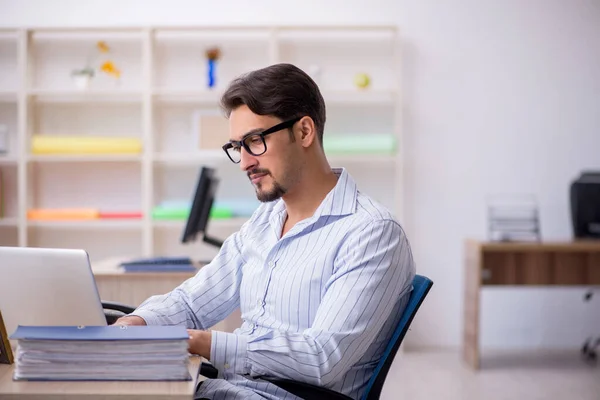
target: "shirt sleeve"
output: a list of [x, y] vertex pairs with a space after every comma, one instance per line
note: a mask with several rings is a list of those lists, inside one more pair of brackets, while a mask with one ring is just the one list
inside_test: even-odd
[[241, 268], [244, 262], [242, 256], [243, 231], [244, 227], [242, 229], [227, 238], [216, 257], [208, 264], [200, 268], [197, 274], [166, 294], [153, 296], [144, 301], [131, 315], [135, 315], [144, 319], [148, 325], [184, 325], [190, 329], [207, 329], [224, 319], [239, 307], [239, 294], [242, 272]]
[[259, 337], [250, 337], [234, 333], [212, 332], [211, 361], [221, 372], [282, 377], [321, 386], [332, 385], [363, 357], [364, 352], [374, 340], [402, 296], [407, 295], [410, 291], [415, 269], [409, 245], [402, 228], [394, 221], [385, 220], [371, 223], [359, 232], [353, 232], [340, 249], [332, 277], [326, 283], [327, 289], [318, 310], [313, 324], [310, 328], [298, 333], [271, 330]]

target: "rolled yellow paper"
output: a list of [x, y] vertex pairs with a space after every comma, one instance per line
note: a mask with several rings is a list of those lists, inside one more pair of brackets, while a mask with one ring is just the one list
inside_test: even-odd
[[39, 135], [32, 136], [31, 147], [32, 154], [139, 154], [142, 150], [142, 143], [140, 139], [136, 138], [110, 137], [95, 137]]

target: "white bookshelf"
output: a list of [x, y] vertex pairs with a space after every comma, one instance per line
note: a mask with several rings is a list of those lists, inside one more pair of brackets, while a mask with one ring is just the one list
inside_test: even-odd
[[[395, 134], [397, 152], [387, 154], [330, 154], [331, 166], [345, 166], [356, 179], [361, 189], [391, 209], [402, 219], [402, 153], [400, 63], [398, 32], [394, 26], [324, 27], [225, 27], [160, 27], [121, 29], [31, 28], [0, 31], [0, 123], [8, 126], [8, 151], [0, 156], [3, 185], [4, 215], [0, 220], [0, 245], [86, 248], [93, 260], [122, 256], [187, 255], [204, 259], [216, 254], [216, 249], [199, 242], [187, 245], [179, 244], [185, 221], [177, 220], [153, 220], [152, 209], [163, 202], [191, 201], [200, 167], [204, 165], [216, 167], [220, 180], [216, 201], [256, 201], [253, 190], [244, 173], [217, 146], [207, 149], [198, 149], [193, 115], [219, 113], [218, 101], [229, 82], [239, 74], [280, 62], [292, 62], [311, 74], [317, 64], [321, 70], [317, 80], [327, 104], [326, 137], [380, 134]], [[140, 154], [31, 154], [33, 135], [47, 135], [138, 138], [143, 145]], [[73, 69], [81, 67], [98, 41], [104, 41], [112, 48], [110, 57], [123, 73], [118, 81], [99, 71], [86, 90], [78, 89], [70, 76]], [[28, 210], [35, 208], [97, 208], [101, 210], [142, 212], [142, 219], [115, 219], [47, 221], [28, 219]], [[235, 216], [229, 219], [212, 219], [209, 228], [211, 236], [224, 239], [246, 222], [246, 217]], [[216, 46], [222, 52], [217, 67], [215, 88], [208, 88], [205, 50]], [[372, 82], [367, 89], [358, 89], [353, 82], [358, 72], [368, 72]]]

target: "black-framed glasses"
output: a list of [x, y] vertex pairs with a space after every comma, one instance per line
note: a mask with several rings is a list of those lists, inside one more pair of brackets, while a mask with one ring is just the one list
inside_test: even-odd
[[239, 163], [241, 160], [241, 149], [242, 147], [250, 154], [257, 156], [264, 154], [267, 150], [266, 142], [264, 138], [268, 135], [290, 127], [303, 117], [296, 117], [276, 125], [261, 132], [251, 133], [243, 137], [241, 141], [231, 141], [222, 146], [223, 149], [233, 163]]

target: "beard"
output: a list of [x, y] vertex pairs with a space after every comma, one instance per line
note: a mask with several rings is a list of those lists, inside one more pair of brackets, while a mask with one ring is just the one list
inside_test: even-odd
[[287, 192], [284, 187], [279, 184], [279, 183], [274, 181], [271, 190], [261, 190], [261, 183], [257, 184], [256, 188], [256, 192], [257, 198], [260, 202], [271, 202], [279, 199]]
[[261, 202], [271, 202], [279, 199], [288, 192], [281, 184], [276, 181], [268, 170], [259, 170], [255, 169], [255, 170], [248, 172], [249, 179], [252, 174], [265, 174], [271, 178], [273, 182], [271, 190], [264, 190], [263, 187], [264, 185], [260, 183], [256, 183], [255, 187], [257, 199]]

